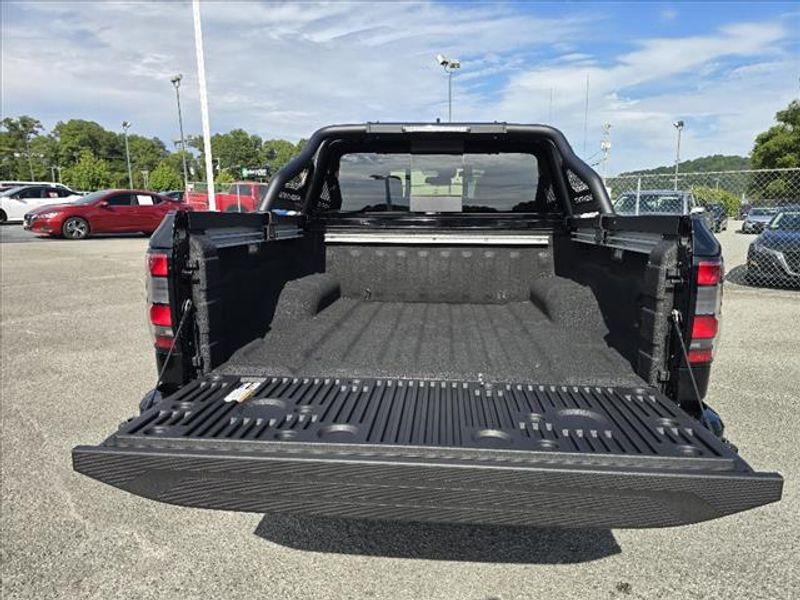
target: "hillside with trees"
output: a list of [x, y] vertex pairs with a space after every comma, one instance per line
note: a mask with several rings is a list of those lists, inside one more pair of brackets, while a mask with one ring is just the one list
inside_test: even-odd
[[[737, 171], [751, 168], [751, 159], [745, 156], [716, 154], [689, 160], [683, 161], [679, 163], [679, 171], [685, 173], [723, 171]], [[673, 165], [661, 166], [655, 168], [632, 171], [619, 174], [621, 175], [646, 175], [669, 174], [673, 173], [675, 166]]]

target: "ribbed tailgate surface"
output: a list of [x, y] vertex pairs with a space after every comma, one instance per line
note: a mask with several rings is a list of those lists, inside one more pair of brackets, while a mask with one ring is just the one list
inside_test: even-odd
[[728, 453], [720, 441], [653, 389], [574, 387], [520, 384], [496, 385], [431, 381], [304, 379], [279, 378], [245, 379], [224, 376], [196, 382], [124, 426], [116, 436], [121, 441], [128, 437], [188, 438], [424, 446], [496, 449], [718, 459]]
[[374, 519], [550, 526], [646, 527], [680, 525], [714, 518], [776, 501], [781, 497], [782, 480], [778, 474], [756, 473], [726, 445], [654, 390], [638, 389], [371, 379], [361, 380], [268, 378], [255, 380], [229, 376], [215, 376], [191, 384], [125, 425], [100, 446], [79, 446], [72, 451], [75, 470], [119, 488], [160, 501], [187, 506], [257, 512], [281, 512]]

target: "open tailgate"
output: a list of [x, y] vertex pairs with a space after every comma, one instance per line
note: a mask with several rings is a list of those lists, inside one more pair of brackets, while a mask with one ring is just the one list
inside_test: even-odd
[[126, 424], [99, 446], [77, 446], [73, 451], [74, 469], [99, 481], [148, 498], [185, 506], [256, 512], [283, 512], [373, 519], [582, 527], [647, 527], [674, 526], [716, 518], [780, 500], [783, 480], [777, 473], [755, 473], [736, 453], [657, 391], [645, 388], [609, 388], [373, 379], [357, 380], [271, 378], [263, 379], [215, 376], [194, 382]]

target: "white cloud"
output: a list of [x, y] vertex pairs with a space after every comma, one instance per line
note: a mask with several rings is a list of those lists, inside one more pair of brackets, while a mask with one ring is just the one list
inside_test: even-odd
[[[636, 40], [626, 36], [633, 49], [611, 57], [604, 52], [596, 24], [577, 12], [574, 17], [544, 18], [510, 5], [478, 4], [453, 9], [447, 4], [365, 3], [295, 4], [203, 3], [203, 8], [212, 128], [220, 131], [239, 126], [261, 135], [298, 138], [327, 123], [373, 120], [431, 120], [446, 113], [446, 78], [432, 58], [438, 51], [461, 58], [465, 66], [455, 79], [455, 116], [460, 119], [546, 121], [552, 88], [554, 119], [581, 149], [585, 74], [589, 73], [591, 84], [590, 140], [599, 140], [602, 121], [614, 123], [614, 164], [622, 168], [665, 162], [672, 144], [669, 124], [678, 113], [687, 119], [687, 152], [746, 152], [753, 134], [766, 126], [794, 88], [798, 68], [780, 49], [790, 30], [779, 23], [740, 23], [701, 35]], [[89, 118], [114, 128], [125, 118], [140, 132], [170, 140], [177, 130], [170, 74], [184, 72], [183, 96], [187, 130], [199, 131], [191, 13], [189, 3], [49, 3], [5, 6], [3, 24], [3, 114], [32, 113], [51, 125], [58, 119]]]

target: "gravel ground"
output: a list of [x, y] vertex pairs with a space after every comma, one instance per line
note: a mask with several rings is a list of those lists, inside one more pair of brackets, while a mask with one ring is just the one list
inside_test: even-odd
[[[708, 399], [725, 419], [730, 437], [755, 469], [781, 471], [786, 479], [784, 499], [778, 504], [711, 522], [677, 529], [596, 531], [353, 523], [197, 510], [168, 506], [132, 496], [71, 472], [70, 449], [78, 443], [98, 443], [135, 409], [139, 398], [152, 386], [155, 376], [145, 315], [143, 254], [148, 241], [139, 237], [78, 242], [56, 241], [1, 245], [2, 427], [2, 589], [3, 598], [239, 598], [467, 598], [471, 599], [554, 598], [794, 598], [800, 595], [800, 508], [797, 485], [800, 467], [795, 421], [800, 377], [800, 293], [726, 284], [722, 338]], [[751, 237], [729, 231], [721, 234], [729, 270], [742, 262]], [[0, 239], [25, 239], [26, 234], [6, 226]]]

